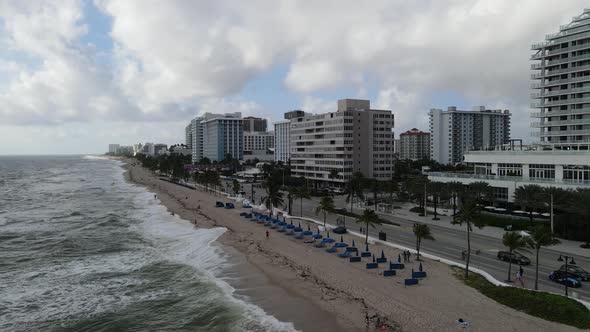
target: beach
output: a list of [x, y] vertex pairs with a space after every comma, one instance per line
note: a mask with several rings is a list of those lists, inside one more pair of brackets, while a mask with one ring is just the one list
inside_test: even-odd
[[[153, 202], [163, 204], [168, 210], [200, 228], [223, 227], [228, 230], [217, 240], [247, 262], [245, 269], [254, 269], [266, 277], [264, 282], [278, 288], [266, 294], [256, 291], [246, 295], [266, 311], [282, 321], [292, 321], [297, 329], [304, 331], [365, 331], [365, 314], [383, 316], [394, 330], [407, 331], [453, 331], [462, 329], [456, 321], [461, 318], [471, 322], [468, 330], [479, 331], [576, 331], [573, 327], [546, 321], [509, 308], [484, 296], [455, 278], [450, 266], [424, 258], [422, 265], [428, 276], [415, 286], [404, 286], [403, 280], [410, 277], [410, 269], [418, 270], [418, 263], [413, 259], [397, 276], [387, 277], [382, 276], [383, 266], [375, 270], [365, 270], [366, 257], [362, 263], [354, 263], [299, 240], [240, 217], [238, 213], [248, 211], [240, 208], [228, 210], [214, 207], [216, 201], [229, 201], [224, 197], [199, 190], [194, 190], [161, 180], [149, 170], [142, 168], [136, 160], [128, 159], [123, 167], [127, 170], [126, 177], [130, 182], [145, 186], [158, 197]], [[399, 250], [379, 245], [371, 245], [370, 250], [378, 256], [384, 251], [387, 258], [397, 261]], [[303, 310], [301, 306], [311, 306], [321, 313], [314, 322], [306, 321], [306, 314], [294, 314]], [[277, 293], [283, 292], [293, 299], [288, 303], [297, 303], [297, 299], [301, 300], [301, 305], [283, 306]], [[353, 239], [360, 248], [365, 239], [346, 234], [343, 240], [350, 244]], [[314, 328], [323, 318], [333, 322], [333, 326]], [[309, 224], [315, 233], [317, 225]], [[264, 232], [268, 229], [270, 234], [268, 240]], [[255, 282], [246, 278], [242, 283]], [[302, 220], [302, 227], [307, 227]]]

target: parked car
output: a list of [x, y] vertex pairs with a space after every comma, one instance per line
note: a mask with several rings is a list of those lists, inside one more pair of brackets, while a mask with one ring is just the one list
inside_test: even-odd
[[236, 206], [232, 203], [229, 203], [229, 202], [225, 204], [225, 209], [234, 209], [235, 207]]
[[567, 283], [568, 287], [572, 287], [576, 288], [581, 287], [581, 283], [577, 278], [573, 277], [564, 271], [558, 270], [556, 270], [549, 274], [549, 279], [555, 282], [566, 285]]
[[346, 227], [337, 227], [333, 229], [333, 233], [338, 234], [343, 234], [347, 233], [347, 231]]
[[[568, 265], [568, 267], [567, 272], [568, 272], [570, 276], [577, 278], [583, 281], [587, 281], [590, 280], [590, 273], [579, 267], [574, 265]], [[561, 271], [565, 271], [565, 264], [561, 266], [559, 270]]]
[[246, 203], [244, 204], [242, 204], [242, 208], [252, 208], [252, 206], [250, 204]]
[[215, 207], [225, 207], [225, 204], [223, 202], [217, 201], [215, 205]]
[[515, 263], [521, 265], [530, 265], [531, 263], [530, 259], [518, 253], [514, 252], [511, 253], [506, 251], [499, 251], [497, 255], [498, 259], [505, 261], [512, 261], [512, 263]]
[[344, 190], [340, 188], [335, 188], [333, 191], [334, 194], [344, 194]]

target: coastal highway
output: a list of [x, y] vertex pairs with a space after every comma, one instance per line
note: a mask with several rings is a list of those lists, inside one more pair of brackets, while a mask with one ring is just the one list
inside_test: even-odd
[[[496, 256], [498, 251], [505, 250], [501, 239], [481, 234], [477, 234], [477, 230], [471, 233], [471, 242], [472, 252], [470, 264], [489, 273], [498, 280], [503, 281], [507, 279], [508, 262], [500, 261]], [[434, 224], [428, 224], [436, 241], [422, 240], [421, 251], [427, 253], [458, 262], [462, 262], [460, 253], [467, 248], [465, 227], [457, 228], [451, 228]], [[369, 230], [369, 234], [377, 239], [379, 231], [384, 231], [387, 235], [387, 241], [415, 249], [415, 238], [412, 228], [415, 221], [406, 219], [402, 216], [393, 216], [380, 214], [383, 218], [399, 224], [400, 226], [389, 225], [385, 224]], [[564, 263], [556, 261], [560, 254], [567, 254], [553, 249], [542, 248], [540, 254], [539, 277], [539, 289], [560, 294], [564, 294], [564, 286], [553, 282], [548, 279], [548, 274], [559, 268]], [[528, 266], [523, 266], [525, 287], [534, 288], [535, 260], [535, 252], [522, 253], [532, 260], [532, 264]], [[303, 216], [319, 220], [322, 218], [314, 213], [315, 209], [319, 202], [318, 196], [309, 200], [303, 199]], [[581, 288], [574, 289], [570, 288], [569, 293], [576, 292], [580, 299], [590, 301], [590, 282], [583, 282]], [[590, 259], [582, 256], [573, 255], [576, 265], [589, 271], [590, 267]], [[336, 208], [351, 207], [345, 203], [345, 196], [334, 196]], [[357, 224], [353, 218], [346, 217], [346, 224], [349, 229], [358, 231], [361, 225]], [[257, 203], [265, 194], [265, 190], [255, 187], [255, 196]], [[300, 213], [300, 203], [298, 199], [293, 205], [293, 214], [297, 217]], [[329, 214], [327, 218], [328, 223], [335, 224], [339, 215]], [[250, 183], [241, 185], [249, 199], [251, 192]], [[511, 279], [514, 279], [518, 265], [513, 264]], [[440, 220], [439, 223], [448, 223], [449, 221]], [[475, 250], [480, 250], [479, 254], [475, 255]], [[357, 213], [362, 212], [355, 209]]]

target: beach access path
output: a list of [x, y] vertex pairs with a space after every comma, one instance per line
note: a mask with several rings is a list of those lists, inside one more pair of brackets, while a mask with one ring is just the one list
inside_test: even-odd
[[[229, 230], [220, 238], [222, 244], [231, 246], [245, 255], [250, 262], [262, 270], [272, 281], [292, 294], [303, 297], [335, 315], [340, 325], [352, 330], [364, 330], [365, 313], [381, 315], [404, 331], [453, 331], [460, 330], [455, 320], [462, 318], [469, 321], [473, 331], [577, 331], [573, 327], [545, 321], [514, 310], [489, 299], [456, 279], [448, 265], [429, 260], [423, 260], [423, 266], [428, 275], [419, 285], [409, 287], [403, 286], [403, 279], [410, 277], [410, 269], [418, 270], [418, 263], [413, 261], [396, 276], [387, 278], [380, 274], [385, 269], [366, 270], [364, 264], [351, 263], [334, 255], [271, 229], [269, 240], [264, 234], [268, 228], [240, 217], [238, 213], [250, 211], [240, 208], [228, 210], [214, 207], [216, 201], [229, 201], [225, 197], [187, 188], [163, 181], [131, 160], [126, 166], [131, 181], [143, 185], [158, 195], [159, 200], [170, 210], [189, 222], [196, 219], [198, 227], [224, 227]], [[397, 260], [400, 250], [385, 246], [374, 245], [370, 248], [378, 257], [383, 249], [387, 258]], [[344, 234], [344, 241], [350, 244], [353, 238], [360, 247], [363, 239]], [[311, 223], [312, 231], [316, 231], [315, 225]]]

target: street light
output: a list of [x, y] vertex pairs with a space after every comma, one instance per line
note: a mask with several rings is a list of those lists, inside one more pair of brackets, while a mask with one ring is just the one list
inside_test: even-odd
[[569, 264], [572, 265], [576, 265], [576, 263], [574, 260], [572, 256], [563, 255], [563, 258], [561, 254], [560, 253], [559, 259], [558, 257], [557, 261], [562, 262], [565, 260], [565, 277], [566, 279], [564, 283], [565, 287], [565, 295], [567, 298], [568, 294], [568, 284], [567, 280], [568, 274], [568, 260], [570, 260]]

